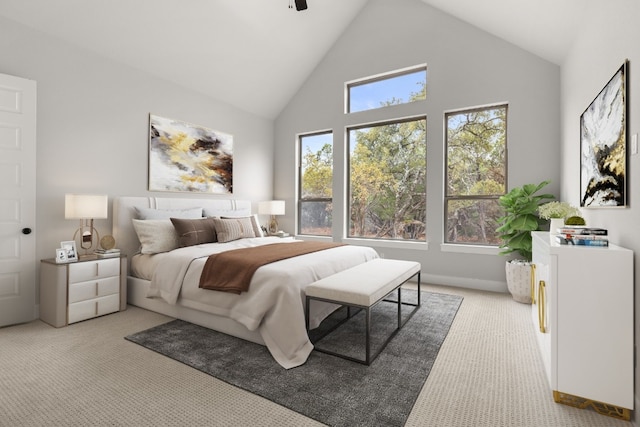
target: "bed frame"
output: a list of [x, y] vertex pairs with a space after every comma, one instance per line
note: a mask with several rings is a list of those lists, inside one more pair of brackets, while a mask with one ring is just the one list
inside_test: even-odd
[[[177, 198], [143, 197], [116, 197], [113, 201], [113, 234], [117, 246], [123, 254], [130, 258], [137, 253], [140, 247], [140, 243], [133, 227], [132, 219], [136, 218], [135, 208], [176, 209], [185, 209], [197, 207], [203, 207], [219, 216], [246, 216], [251, 214], [251, 202], [244, 200], [215, 199]], [[232, 319], [227, 318], [185, 307], [179, 304], [171, 305], [159, 298], [146, 298], [150, 282], [146, 280], [133, 277], [127, 271], [127, 302], [132, 305], [180, 319], [247, 340], [264, 345], [264, 341], [257, 331], [250, 331], [244, 326]]]

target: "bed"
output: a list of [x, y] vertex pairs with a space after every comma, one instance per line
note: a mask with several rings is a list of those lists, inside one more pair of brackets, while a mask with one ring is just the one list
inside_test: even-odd
[[[278, 261], [259, 267], [251, 279], [249, 291], [239, 294], [203, 289], [198, 286], [200, 275], [210, 254], [228, 250], [277, 243], [300, 244], [293, 239], [261, 235], [256, 216], [251, 214], [251, 201], [238, 200], [146, 197], [116, 197], [113, 202], [113, 234], [118, 248], [129, 258], [127, 284], [128, 303], [266, 346], [276, 361], [287, 369], [303, 364], [313, 348], [306, 333], [304, 314], [304, 288], [315, 281], [378, 257], [373, 248], [346, 245]], [[167, 225], [167, 216], [184, 218], [186, 222], [197, 217], [199, 208], [199, 217], [238, 218], [252, 221], [256, 237], [237, 238], [223, 243], [205, 243], [173, 248], [172, 244], [163, 246], [163, 239], [171, 232]], [[326, 303], [315, 302], [311, 305], [310, 326], [315, 327], [338, 306]], [[154, 244], [160, 246], [149, 251]]]

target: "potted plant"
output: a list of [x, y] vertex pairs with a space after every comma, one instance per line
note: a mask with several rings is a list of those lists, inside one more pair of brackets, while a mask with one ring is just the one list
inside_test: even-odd
[[539, 184], [526, 184], [521, 187], [514, 188], [508, 193], [499, 198], [499, 203], [506, 214], [498, 219], [499, 226], [496, 230], [503, 243], [499, 247], [505, 249], [499, 253], [505, 255], [516, 253], [521, 257], [507, 261], [506, 266], [507, 286], [514, 300], [523, 303], [531, 303], [531, 289], [532, 231], [540, 230], [540, 225], [546, 222], [537, 215], [539, 206], [555, 198], [553, 194], [539, 194], [537, 193], [551, 181], [544, 181]]
[[556, 232], [557, 229], [565, 225], [565, 219], [575, 216], [580, 216], [580, 210], [567, 202], [553, 201], [547, 203], [540, 205], [538, 209], [538, 213], [539, 217], [546, 220], [550, 220], [550, 225], [549, 230], [552, 234]]

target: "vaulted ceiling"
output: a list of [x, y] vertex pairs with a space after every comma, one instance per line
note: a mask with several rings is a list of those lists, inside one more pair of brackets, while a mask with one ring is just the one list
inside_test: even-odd
[[[391, 0], [307, 0], [308, 10], [296, 11], [292, 0], [56, 0], [0, 0], [0, 15], [53, 36], [225, 102], [262, 117], [275, 118], [350, 23], [369, 1], [395, 1]], [[592, 0], [420, 0], [430, 5], [508, 41], [560, 66], [575, 37], [577, 24]]]

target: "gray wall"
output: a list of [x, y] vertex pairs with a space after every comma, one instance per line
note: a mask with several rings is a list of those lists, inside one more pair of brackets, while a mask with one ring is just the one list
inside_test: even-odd
[[[562, 183], [561, 192], [564, 200], [579, 204], [580, 194], [579, 149], [580, 145], [580, 116], [625, 60], [629, 59], [628, 98], [628, 136], [640, 133], [640, 100], [635, 89], [640, 88], [640, 75], [637, 65], [640, 61], [640, 28], [636, 22], [640, 14], [640, 3], [632, 0], [613, 0], [605, 2], [592, 2], [586, 19], [581, 22], [581, 31], [567, 59], [562, 67]], [[627, 174], [628, 208], [582, 209], [588, 224], [609, 229], [610, 240], [635, 252], [635, 271], [639, 272], [640, 228], [637, 223], [640, 216], [640, 188], [637, 184], [640, 156], [631, 154], [629, 143]], [[636, 344], [640, 338], [640, 319], [636, 314], [635, 321]], [[640, 407], [638, 388], [640, 377], [636, 369], [636, 409]], [[638, 289], [640, 278], [636, 272], [634, 289]], [[640, 293], [636, 292], [635, 308], [640, 304]], [[606, 283], [603, 283], [603, 292], [606, 292]]]
[[[560, 68], [480, 30], [428, 6], [418, 0], [371, 0], [329, 52], [276, 121], [275, 132], [276, 149], [275, 196], [287, 200], [287, 216], [279, 221], [283, 228], [293, 232], [296, 175], [295, 158], [296, 134], [332, 128], [334, 136], [334, 175], [338, 181], [334, 188], [334, 221], [340, 231], [344, 222], [344, 169], [345, 126], [372, 121], [383, 117], [380, 111], [363, 112], [352, 115], [343, 114], [344, 82], [423, 63], [428, 65], [427, 101], [396, 107], [399, 116], [427, 114], [428, 143], [427, 162], [428, 175], [427, 216], [428, 250], [376, 247], [387, 258], [405, 258], [421, 262], [426, 280], [437, 283], [501, 291], [506, 291], [504, 267], [505, 259], [492, 250], [479, 254], [442, 251], [443, 197], [443, 112], [447, 110], [503, 102], [509, 102], [508, 130], [509, 166], [509, 187], [550, 179], [552, 183], [546, 190], [559, 195], [560, 183]], [[342, 235], [335, 232], [333, 238], [340, 239]]]
[[[272, 198], [273, 166], [273, 121], [256, 116], [80, 49], [0, 17], [0, 73], [13, 75], [37, 81], [38, 96], [37, 153], [37, 208], [36, 231], [38, 259], [53, 257], [62, 240], [70, 240], [78, 223], [64, 219], [64, 194], [69, 192], [108, 194], [110, 199], [121, 195], [179, 197], [226, 197], [191, 193], [151, 193], [147, 191], [148, 161], [148, 113], [182, 120], [232, 134], [234, 138], [234, 198], [258, 201]], [[100, 234], [110, 234], [112, 219], [95, 221]]]

